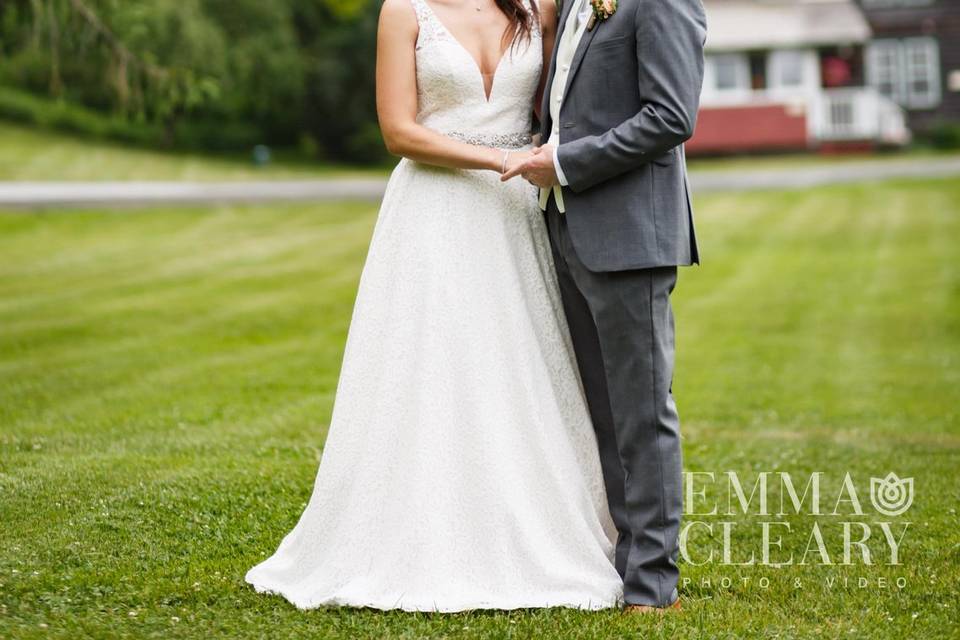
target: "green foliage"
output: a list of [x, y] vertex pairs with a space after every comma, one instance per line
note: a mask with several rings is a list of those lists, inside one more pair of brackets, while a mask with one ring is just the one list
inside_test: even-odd
[[[168, 146], [188, 150], [228, 151], [247, 148], [261, 140], [261, 133], [253, 124], [240, 120], [217, 121], [213, 119], [192, 118], [183, 120], [172, 131], [155, 121], [134, 121], [117, 114], [100, 112], [64, 99], [41, 98], [25, 92], [0, 86], [0, 118], [32, 125], [45, 129], [52, 129], [90, 137], [151, 146]], [[179, 90], [171, 86], [168, 91]]]
[[46, 98], [39, 98], [29, 93], [0, 86], [0, 118], [20, 122], [41, 128], [57, 130], [94, 137], [144, 145], [157, 145], [163, 139], [160, 127], [144, 123], [133, 123], [124, 118], [101, 113], [64, 100], [53, 100]]
[[953, 150], [960, 149], [960, 124], [951, 122], [940, 122], [932, 127], [926, 134], [925, 137], [934, 148], [944, 150]]
[[292, 146], [307, 138], [315, 142], [317, 155], [346, 160], [377, 160], [385, 155], [375, 123], [373, 76], [377, 3], [372, 0], [322, 1], [308, 0], [6, 0], [0, 9], [0, 84], [59, 99], [147, 128], [161, 127], [166, 145], [237, 149], [260, 143]]

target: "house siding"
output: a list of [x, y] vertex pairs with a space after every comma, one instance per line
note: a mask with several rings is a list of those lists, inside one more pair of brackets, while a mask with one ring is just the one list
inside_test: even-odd
[[936, 107], [929, 109], [908, 109], [909, 125], [915, 132], [922, 132], [943, 121], [960, 122], [960, 92], [950, 90], [948, 79], [951, 72], [960, 72], [960, 0], [936, 0], [928, 5], [894, 6], [880, 6], [859, 0], [874, 33], [874, 40], [899, 39], [924, 36], [936, 39], [939, 45], [939, 57], [941, 92], [941, 101]]
[[713, 107], [701, 110], [694, 135], [686, 144], [687, 151], [692, 155], [716, 154], [737, 152], [802, 150], [808, 147], [806, 114], [798, 113], [783, 105], [747, 106]]

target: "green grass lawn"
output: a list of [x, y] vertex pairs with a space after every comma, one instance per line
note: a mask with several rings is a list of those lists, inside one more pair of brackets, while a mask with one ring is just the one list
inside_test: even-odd
[[[697, 201], [704, 266], [683, 271], [676, 297], [679, 354], [675, 390], [683, 419], [687, 470], [739, 473], [746, 479], [762, 470], [826, 474], [830, 488], [849, 470], [866, 507], [871, 503], [863, 482], [891, 471], [915, 480], [915, 501], [906, 515], [888, 520], [911, 523], [902, 542], [899, 566], [884, 566], [880, 531], [872, 539], [877, 565], [683, 566], [684, 612], [659, 618], [564, 610], [436, 615], [344, 610], [300, 612], [279, 598], [257, 595], [243, 583], [244, 571], [270, 553], [297, 519], [310, 493], [330, 411], [355, 290], [375, 216], [373, 207], [357, 204], [287, 205], [137, 212], [9, 213], [0, 220], [0, 637], [316, 638], [584, 638], [703, 637], [940, 638], [960, 634], [960, 536], [958, 532], [960, 324], [960, 182], [924, 181], [826, 188], [804, 192], [712, 195]], [[803, 553], [813, 523], [820, 521], [833, 554], [842, 517], [794, 516], [778, 556]], [[736, 560], [759, 551], [762, 537], [754, 515], [733, 516]], [[696, 539], [696, 553], [719, 548], [719, 531]], [[837, 494], [824, 490], [829, 511]]]
[[273, 162], [263, 167], [254, 166], [251, 156], [216, 156], [143, 149], [65, 135], [60, 132], [50, 132], [0, 121], [0, 181], [109, 181], [132, 180], [188, 180], [192, 181], [235, 180], [302, 179], [359, 175], [384, 175], [384, 169], [339, 166], [289, 159], [283, 154]]
[[745, 171], [807, 169], [828, 166], [842, 166], [846, 164], [879, 164], [903, 160], [950, 158], [956, 157], [957, 151], [947, 151], [921, 147], [901, 149], [893, 149], [881, 152], [848, 152], [831, 154], [799, 152], [764, 155], [749, 154], [728, 156], [706, 157], [691, 157], [688, 162], [689, 168], [695, 171]]
[[[263, 167], [254, 166], [251, 155], [216, 156], [135, 148], [112, 143], [81, 138], [0, 121], [0, 181], [103, 181], [150, 180], [229, 181], [287, 179], [307, 179], [352, 176], [385, 176], [387, 171], [382, 167], [354, 167], [308, 162], [281, 152], [273, 162]], [[799, 153], [759, 157], [691, 158], [690, 167], [694, 171], [781, 169], [807, 168], [825, 163], [838, 164], [937, 157], [937, 152], [926, 150], [913, 150], [886, 154], [849, 154], [829, 156]]]

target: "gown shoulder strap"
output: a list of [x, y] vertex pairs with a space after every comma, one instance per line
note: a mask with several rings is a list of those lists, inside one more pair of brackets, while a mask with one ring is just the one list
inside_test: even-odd
[[539, 4], [538, 0], [524, 0], [524, 3], [531, 14], [537, 16], [533, 21], [531, 32], [534, 37], [539, 38], [542, 34], [542, 28], [541, 19], [539, 16]]
[[410, 0], [412, 6], [415, 12], [418, 23], [421, 27], [432, 22], [431, 18], [433, 13], [431, 8], [427, 5], [425, 0]]
[[415, 12], [418, 24], [419, 30], [417, 41], [418, 48], [434, 40], [442, 39], [445, 29], [436, 17], [431, 7], [427, 4], [426, 0], [410, 0], [412, 6]]

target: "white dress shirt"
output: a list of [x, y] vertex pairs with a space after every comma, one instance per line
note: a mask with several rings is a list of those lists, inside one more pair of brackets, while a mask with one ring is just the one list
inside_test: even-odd
[[[578, 10], [577, 17], [576, 28], [579, 29], [580, 25], [586, 25], [589, 21], [589, 19], [592, 8], [589, 2], [583, 2]], [[555, 152], [553, 157], [555, 169], [560, 186], [567, 186], [568, 182], [562, 170], [557, 154]], [[558, 143], [558, 140], [556, 143], [552, 142], [550, 144], [555, 149]], [[582, 36], [582, 32], [577, 39], [578, 43]]]
[[567, 83], [571, 63], [581, 39], [586, 29], [592, 10], [591, 4], [586, 0], [570, 0], [578, 3], [572, 7], [565, 26], [558, 49], [555, 73], [550, 89], [550, 98], [549, 105], [551, 118], [553, 123], [548, 145], [554, 149], [553, 162], [559, 185], [549, 189], [541, 189], [540, 207], [545, 210], [552, 189], [559, 211], [565, 212], [561, 186], [567, 186], [568, 182], [564, 174], [555, 149], [560, 143], [560, 112], [562, 105], [563, 92]]

